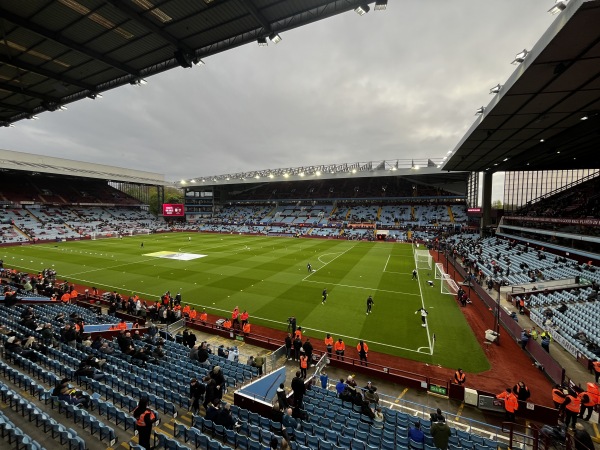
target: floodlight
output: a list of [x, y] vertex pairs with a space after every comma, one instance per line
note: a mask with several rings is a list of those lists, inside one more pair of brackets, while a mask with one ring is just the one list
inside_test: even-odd
[[478, 108], [475, 113], [475, 115], [483, 115], [485, 111], [485, 107], [481, 106], [483, 107]]
[[56, 109], [59, 111], [66, 111], [67, 109], [67, 107], [63, 105], [59, 105]]
[[274, 32], [270, 34], [269, 39], [275, 44], [277, 44], [282, 41], [282, 39], [280, 35]]
[[356, 169], [352, 169], [352, 173], [354, 174], [358, 171]]
[[304, 177], [305, 173], [304, 172], [300, 172], [299, 175], [300, 177]]
[[388, 0], [376, 0], [374, 8], [375, 11], [384, 10], [386, 10], [387, 6]]
[[32, 120], [37, 120], [38, 118], [38, 116], [31, 114], [33, 115], [30, 115], [26, 118]]
[[586, 115], [583, 116], [579, 119], [582, 121], [588, 120], [589, 117]]
[[268, 46], [268, 43], [266, 38], [265, 37], [261, 37], [257, 39], [257, 43], [259, 47]]
[[489, 93], [492, 94], [496, 94], [500, 92], [500, 91], [503, 86], [499, 84], [497, 84], [497, 85], [491, 88]]
[[100, 99], [102, 98], [102, 94], [98, 93], [92, 93], [86, 97], [94, 100], [96, 99]]
[[368, 4], [358, 6], [354, 11], [359, 15], [362, 16], [366, 14], [370, 11], [370, 6], [369, 8]]
[[283, 174], [284, 178], [288, 178], [289, 176], [289, 174], [287, 173], [285, 173]]
[[147, 82], [145, 79], [141, 78], [136, 78], [130, 81], [131, 86], [132, 85], [134, 85], [138, 86], [147, 84]]
[[316, 171], [315, 174], [316, 176], [320, 176], [321, 175], [321, 171]]
[[554, 6], [547, 12], [553, 15], [557, 15], [565, 9], [567, 4], [567, 0], [556, 0]]
[[186, 181], [182, 179], [180, 183], [182, 184], [186, 184]]
[[269, 178], [272, 179], [274, 178], [274, 175], [273, 174], [269, 174]]
[[516, 65], [521, 64], [525, 59], [529, 52], [527, 49], [524, 49], [524, 50], [517, 54], [515, 58], [512, 62], [511, 64]]

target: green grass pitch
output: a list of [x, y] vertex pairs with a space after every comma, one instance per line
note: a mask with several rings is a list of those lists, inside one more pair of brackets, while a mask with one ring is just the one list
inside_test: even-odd
[[[227, 316], [237, 304], [241, 310], [247, 309], [252, 323], [286, 330], [288, 317], [294, 315], [309, 337], [321, 340], [327, 332], [345, 340], [348, 356], [354, 356], [358, 339], [364, 339], [372, 350], [451, 368], [460, 367], [471, 373], [487, 370], [490, 365], [452, 295], [440, 294], [439, 280], [434, 279], [434, 270], [420, 269], [418, 281], [412, 280], [411, 273], [415, 266], [412, 247], [408, 244], [373, 243], [338, 240], [300, 239], [251, 236], [174, 233], [85, 241], [79, 241], [0, 248], [0, 254], [6, 266], [34, 272], [53, 265], [61, 279], [109, 290], [116, 290], [127, 297], [134, 291], [144, 298], [154, 300], [168, 290], [182, 293], [183, 302], [206, 308], [209, 313]], [[191, 260], [176, 260], [147, 255], [160, 252], [176, 254], [185, 253], [206, 256]], [[422, 327], [420, 315], [414, 312], [424, 305], [429, 312], [427, 328]], [[366, 315], [366, 299], [371, 294], [375, 303], [371, 315]], [[324, 287], [329, 292], [326, 305], [320, 304]], [[435, 286], [430, 288], [426, 280], [434, 280]], [[307, 262], [312, 265], [313, 272], [308, 273]]]

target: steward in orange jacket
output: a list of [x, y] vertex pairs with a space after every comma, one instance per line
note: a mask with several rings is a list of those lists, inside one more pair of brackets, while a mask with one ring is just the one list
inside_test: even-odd
[[324, 341], [327, 351], [329, 358], [333, 357], [332, 356], [333, 344], [333, 339], [329, 333], [328, 333]]
[[247, 322], [243, 325], [243, 333], [248, 334], [249, 334], [251, 329], [251, 325]]
[[337, 359], [341, 359], [343, 362], [344, 358], [345, 348], [345, 344], [342, 339], [343, 338], [339, 338], [339, 340], [335, 343], [334, 348], [334, 349], [336, 353]]
[[567, 394], [563, 391], [563, 388], [559, 385], [555, 385], [553, 389], [552, 390], [552, 399], [556, 408], [559, 409], [564, 402]]
[[571, 428], [574, 429], [577, 421], [577, 416], [579, 415], [581, 407], [581, 402], [579, 397], [569, 394], [566, 398], [561, 407], [565, 411], [566, 415], [565, 425], [568, 427], [570, 422], [572, 423]]
[[199, 319], [202, 323], [206, 323], [207, 321], [207, 315], [206, 311], [203, 311], [200, 315]]
[[462, 385], [464, 384], [466, 380], [466, 376], [462, 369], [460, 368], [458, 368], [454, 375], [454, 381], [453, 381], [455, 384]]
[[518, 409], [518, 402], [517, 398], [509, 387], [505, 391], [497, 395], [496, 398], [500, 399], [504, 399], [504, 404], [506, 415], [506, 419], [511, 422], [515, 422], [515, 414]]
[[364, 341], [360, 340], [356, 347], [359, 355], [361, 365], [363, 365], [363, 360], [365, 364], [367, 367], [368, 365], [367, 359], [368, 355], [368, 346]]

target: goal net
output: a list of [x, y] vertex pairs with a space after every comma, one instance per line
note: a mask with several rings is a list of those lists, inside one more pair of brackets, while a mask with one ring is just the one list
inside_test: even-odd
[[456, 295], [457, 294], [459, 289], [457, 283], [453, 280], [449, 274], [443, 274], [443, 276], [440, 283], [441, 287], [441, 293], [444, 294]]
[[446, 275], [445, 270], [444, 272], [444, 267], [442, 263], [436, 263], [435, 266], [435, 279], [443, 279], [443, 276]]
[[432, 269], [432, 257], [429, 252], [429, 250], [415, 250], [414, 256], [415, 258], [415, 264], [417, 269]]

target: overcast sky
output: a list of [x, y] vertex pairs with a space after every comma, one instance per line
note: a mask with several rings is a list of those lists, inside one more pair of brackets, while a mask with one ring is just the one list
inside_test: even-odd
[[170, 180], [256, 169], [385, 159], [442, 158], [459, 140], [474, 120], [475, 109], [490, 102], [489, 88], [504, 82], [516, 67], [510, 64], [517, 52], [531, 48], [555, 18], [547, 13], [554, 0], [390, 0], [387, 11], [372, 11], [362, 17], [350, 12], [281, 34], [284, 41], [264, 47], [251, 44], [207, 58], [205, 66], [174, 70], [148, 78], [147, 86], [126, 86], [104, 93], [104, 99], [94, 101], [87, 99], [68, 105], [68, 111], [40, 114], [38, 121], [19, 121], [14, 128], [0, 129], [0, 148], [163, 173]]

